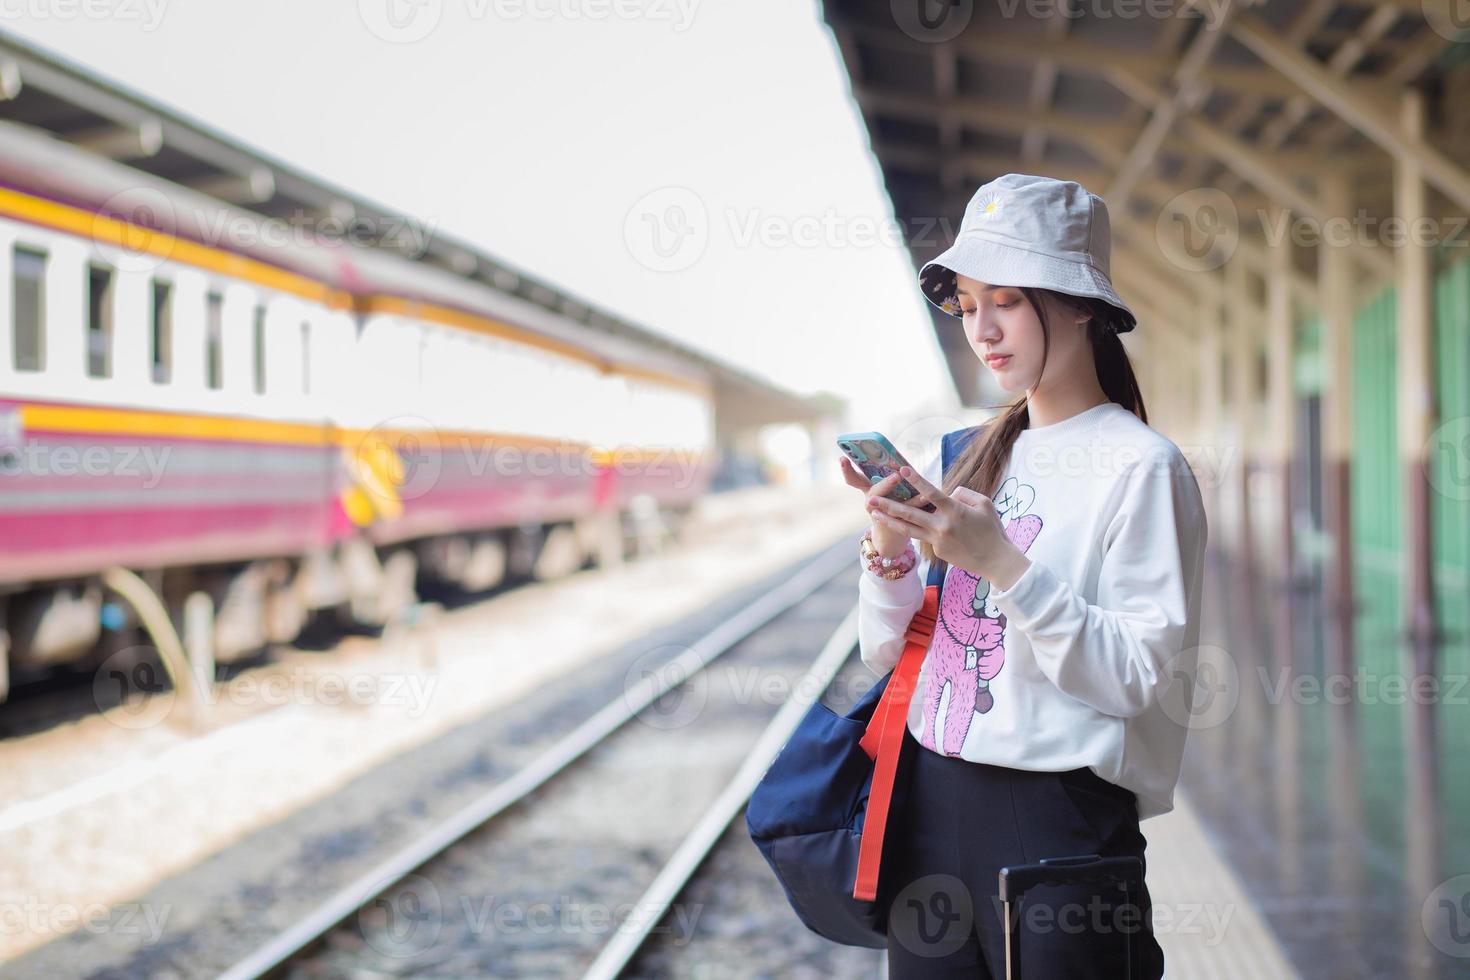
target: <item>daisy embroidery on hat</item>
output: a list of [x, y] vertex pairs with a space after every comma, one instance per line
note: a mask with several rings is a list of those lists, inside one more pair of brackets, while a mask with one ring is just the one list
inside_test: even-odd
[[1001, 197], [997, 195], [993, 195], [986, 200], [977, 204], [976, 212], [979, 217], [987, 217], [999, 210], [1001, 202]]

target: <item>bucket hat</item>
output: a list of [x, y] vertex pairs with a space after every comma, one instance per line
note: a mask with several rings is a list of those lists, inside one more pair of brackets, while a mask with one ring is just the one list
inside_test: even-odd
[[1118, 333], [1133, 330], [1137, 318], [1116, 292], [1110, 280], [1110, 222], [1105, 202], [1076, 182], [1029, 174], [1008, 173], [980, 186], [968, 204], [955, 243], [923, 266], [918, 274], [922, 293], [931, 304], [953, 317], [962, 315], [956, 291], [956, 272], [991, 285], [1040, 287], [1071, 295], [1100, 298], [1118, 309], [1122, 315], [1112, 324]]

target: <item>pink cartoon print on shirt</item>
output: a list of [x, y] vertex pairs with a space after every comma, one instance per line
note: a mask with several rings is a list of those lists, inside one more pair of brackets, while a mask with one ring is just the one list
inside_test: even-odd
[[[1000, 673], [1005, 661], [1004, 641], [1006, 618], [990, 600], [990, 582], [956, 566], [950, 566], [944, 582], [935, 632], [926, 657], [927, 678], [921, 744], [950, 757], [959, 754], [976, 712], [983, 715], [995, 705], [989, 683]], [[1025, 554], [1044, 525], [1040, 517], [1028, 512], [1035, 497], [1035, 488], [1009, 476], [993, 499], [1008, 538]], [[943, 725], [942, 748], [936, 748], [938, 712], [946, 689], [950, 692]]]

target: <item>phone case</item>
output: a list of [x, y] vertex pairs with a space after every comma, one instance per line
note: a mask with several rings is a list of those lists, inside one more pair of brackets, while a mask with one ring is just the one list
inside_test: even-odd
[[[875, 431], [841, 434], [837, 440], [839, 448], [869, 479], [871, 485], [905, 465], [917, 470], [914, 465], [903, 457], [886, 437]], [[900, 501], [909, 502], [919, 495], [917, 489], [902, 477], [889, 496]], [[934, 510], [933, 504], [921, 504], [925, 510]]]

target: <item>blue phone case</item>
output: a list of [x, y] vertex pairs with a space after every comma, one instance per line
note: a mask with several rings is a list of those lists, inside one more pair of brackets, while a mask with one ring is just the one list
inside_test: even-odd
[[[883, 434], [875, 431], [848, 433], [837, 437], [838, 447], [869, 480], [870, 485], [897, 471], [901, 466], [908, 465], [917, 472], [917, 467], [903, 457]], [[908, 503], [919, 494], [916, 488], [905, 479], [901, 478], [888, 497]], [[923, 509], [932, 511], [935, 507], [931, 504], [922, 504]]]

